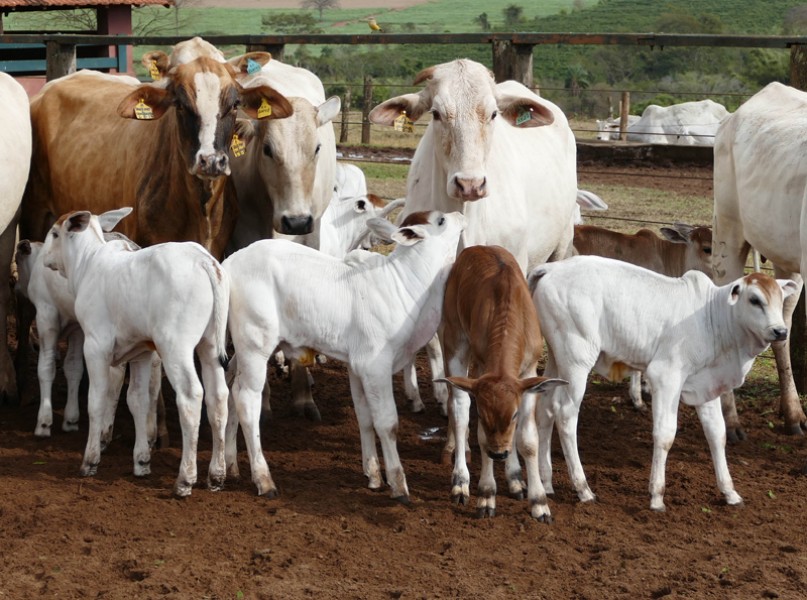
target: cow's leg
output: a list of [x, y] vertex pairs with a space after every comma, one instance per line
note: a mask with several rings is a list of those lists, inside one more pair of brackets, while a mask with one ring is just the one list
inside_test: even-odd
[[63, 364], [63, 368], [67, 382], [67, 400], [61, 429], [66, 432], [79, 430], [79, 419], [80, 415], [79, 402], [79, 389], [84, 370], [83, 351], [84, 336], [81, 328], [76, 325], [68, 335], [67, 344], [67, 350]]
[[508, 492], [510, 497], [518, 500], [522, 500], [527, 489], [527, 482], [524, 481], [521, 467], [518, 456], [516, 438], [514, 438], [513, 446], [510, 451], [505, 461], [505, 467], [506, 477], [508, 484]]
[[5, 401], [14, 402], [18, 401], [26, 404], [30, 401], [31, 393], [30, 389], [31, 385], [28, 375], [31, 351], [30, 329], [36, 315], [36, 310], [32, 302], [19, 292], [16, 296], [16, 325], [17, 347], [14, 362], [16, 377], [16, 383], [19, 387], [19, 396], [15, 392], [13, 396], [7, 393], [3, 396], [0, 391], [0, 405]]
[[393, 499], [406, 504], [410, 502], [408, 488], [404, 471], [399, 457], [397, 446], [398, 416], [393, 394], [391, 361], [387, 362], [380, 358], [375, 358], [370, 365], [364, 364], [354, 372], [360, 377], [368, 409], [371, 415], [373, 426], [378, 437], [383, 455], [385, 472], [387, 481], [391, 488], [391, 495]]
[[242, 427], [249, 457], [252, 480], [257, 488], [258, 494], [274, 499], [279, 493], [271, 476], [268, 465], [263, 454], [260, 437], [261, 393], [265, 382], [268, 357], [257, 349], [242, 347], [239, 343], [236, 347], [237, 357], [236, 373], [232, 388], [232, 399], [238, 419], [236, 424], [233, 415], [228, 415], [226, 463], [228, 475], [237, 477], [238, 471], [236, 461], [236, 436], [238, 423]]
[[225, 436], [228, 417], [228, 399], [229, 391], [226, 383], [224, 370], [220, 363], [217, 349], [215, 343], [209, 342], [207, 338], [203, 338], [197, 348], [201, 369], [208, 420], [211, 428], [212, 438], [212, 449], [208, 475], [208, 486], [210, 490], [217, 491], [222, 490], [226, 476], [225, 445]]
[[[166, 419], [166, 412], [164, 398], [162, 391], [162, 362], [158, 353], [153, 351], [151, 361], [151, 373], [149, 391], [150, 399], [150, 403], [156, 407], [154, 415], [156, 422], [154, 425], [155, 437], [149, 436], [151, 445], [163, 448], [167, 448], [169, 444], [169, 436]], [[150, 432], [152, 426], [150, 422]]]
[[134, 420], [135, 432], [135, 443], [133, 453], [134, 475], [139, 477], [150, 474], [150, 447], [148, 435], [148, 420], [150, 408], [149, 388], [151, 371], [151, 365], [150, 356], [129, 362], [129, 382], [126, 401]]
[[494, 475], [493, 465], [493, 461], [489, 455], [489, 448], [486, 435], [480, 420], [478, 421], [477, 432], [481, 458], [481, 466], [480, 477], [477, 490], [477, 515], [479, 518], [490, 517], [494, 517], [496, 510], [496, 496], [497, 488]]
[[408, 363], [404, 366], [402, 374], [403, 378], [405, 397], [411, 408], [411, 412], [416, 413], [421, 413], [425, 411], [425, 406], [420, 395], [417, 379], [416, 365], [414, 361]]
[[629, 395], [635, 409], [643, 412], [646, 411], [646, 406], [642, 399], [642, 387], [641, 382], [642, 372], [633, 370], [630, 373]]
[[[554, 389], [543, 393], [539, 397], [535, 417], [538, 430], [538, 440], [539, 444], [538, 459], [540, 478], [547, 494], [554, 494], [551, 453], [551, 442], [555, 419], [553, 406], [556, 402], [553, 397]], [[545, 377], [557, 377], [557, 367], [550, 349], [548, 348], [544, 373]]]
[[37, 316], [37, 327], [40, 337], [40, 346], [37, 365], [37, 373], [40, 391], [40, 403], [34, 435], [38, 437], [50, 437], [53, 421], [52, 388], [55, 377], [58, 350], [57, 345], [60, 327], [58, 313], [43, 308]]
[[101, 414], [102, 423], [101, 436], [101, 446], [102, 452], [106, 450], [112, 440], [114, 428], [114, 421], [119, 400], [124, 383], [127, 365], [109, 366], [108, 371], [107, 401], [103, 406], [103, 410]]
[[0, 339], [2, 343], [0, 347], [0, 403], [6, 402], [15, 403], [19, 401], [15, 368], [15, 364], [8, 349], [7, 338], [7, 314], [11, 307], [11, 288], [9, 284], [11, 273], [11, 265], [15, 250], [17, 225], [20, 213], [19, 208], [15, 216], [0, 235]]
[[655, 511], [662, 512], [666, 510], [663, 500], [665, 489], [665, 472], [667, 456], [675, 438], [677, 427], [678, 408], [681, 394], [681, 385], [669, 372], [668, 367], [665, 373], [656, 375], [648, 372], [647, 376], [652, 390], [652, 406], [654, 447], [649, 487], [651, 497], [650, 508]]
[[527, 474], [527, 490], [531, 516], [540, 521], [551, 523], [552, 519], [547, 500], [546, 492], [539, 473], [538, 458], [539, 441], [536, 423], [534, 418], [537, 399], [537, 395], [533, 393], [524, 394], [519, 410], [516, 437], [516, 445], [519, 453], [524, 460]]
[[308, 368], [301, 366], [296, 360], [292, 360], [290, 370], [291, 386], [294, 412], [299, 416], [304, 416], [309, 420], [317, 422], [321, 421], [321, 415], [312, 397], [311, 384], [311, 377]]
[[368, 488], [375, 490], [381, 489], [383, 483], [379, 459], [377, 454], [375, 432], [372, 418], [361, 378], [348, 366], [348, 372], [352, 398], [360, 431], [360, 436], [362, 455], [362, 463], [363, 471], [368, 480]]
[[84, 352], [89, 378], [88, 403], [88, 410], [89, 426], [86, 446], [80, 472], [81, 476], [92, 476], [96, 474], [101, 457], [101, 445], [102, 431], [107, 425], [105, 417], [106, 404], [110, 402], [109, 393], [109, 380], [111, 352], [104, 352], [99, 348], [91, 345], [85, 340]]
[[[785, 429], [787, 433], [801, 435], [807, 427], [807, 420], [794, 381], [790, 357], [790, 335], [784, 341], [772, 343], [772, 347], [776, 362], [780, 388], [780, 412], [784, 418]], [[791, 331], [793, 315], [800, 297], [804, 281], [800, 275], [774, 267], [776, 277], [780, 279], [792, 279], [800, 285], [797, 293], [792, 294], [785, 299], [783, 305], [783, 316], [786, 327]]]
[[195, 369], [193, 349], [174, 344], [157, 345], [158, 351], [163, 359], [163, 367], [167, 377], [175, 392], [176, 402], [182, 433], [182, 455], [179, 472], [174, 488], [174, 493], [179, 497], [189, 496], [197, 479], [197, 447], [203, 397], [203, 390]]
[[443, 416], [447, 416], [448, 412], [447, 408], [449, 393], [448, 385], [442, 382], [434, 381], [445, 377], [443, 351], [438, 337], [436, 334], [426, 345], [427, 354], [432, 375], [434, 398], [438, 405]]
[[239, 419], [234, 397], [232, 392], [237, 369], [237, 354], [230, 357], [225, 375], [225, 380], [230, 391], [228, 397], [228, 414], [227, 423], [225, 431], [225, 461], [228, 478], [236, 479], [240, 478], [240, 474], [237, 462], [237, 436]]
[[[557, 387], [550, 391], [551, 395], [551, 410], [555, 418], [555, 423], [569, 472], [571, 482], [576, 491], [581, 502], [588, 502], [596, 499], [587, 482], [583, 468], [580, 460], [577, 442], [577, 427], [580, 406], [582, 402], [589, 370], [584, 367], [574, 366], [562, 370], [561, 378], [569, 381], [568, 386]], [[539, 437], [544, 434], [543, 430], [539, 432]], [[542, 419], [544, 415], [542, 410]]]
[[736, 492], [728, 469], [725, 450], [726, 442], [725, 424], [719, 399], [715, 399], [696, 407], [710, 450], [716, 475], [718, 487], [725, 497], [727, 504], [732, 505], [738, 505], [742, 503], [742, 498]]

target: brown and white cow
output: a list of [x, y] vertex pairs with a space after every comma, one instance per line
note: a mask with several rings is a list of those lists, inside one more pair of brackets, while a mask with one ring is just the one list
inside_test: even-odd
[[[575, 225], [574, 249], [575, 254], [600, 256], [619, 260], [649, 269], [655, 272], [672, 277], [679, 277], [689, 270], [701, 271], [711, 277], [712, 233], [710, 227], [694, 226], [682, 223], [675, 223], [673, 227], [661, 227], [663, 239], [650, 229], [640, 229], [636, 234], [626, 234], [595, 226], [583, 225]], [[641, 374], [637, 371], [632, 371], [629, 392], [634, 407], [640, 410], [645, 410], [641, 389]]]
[[[550, 522], [551, 516], [538, 470], [538, 434], [534, 416], [537, 393], [566, 382], [536, 376], [538, 361], [543, 353], [543, 341], [537, 316], [524, 275], [512, 254], [498, 246], [473, 246], [460, 253], [448, 277], [443, 304], [443, 315], [439, 333], [445, 354], [446, 370], [450, 376], [443, 380], [452, 386], [451, 416], [456, 444], [451, 496], [454, 502], [464, 504], [468, 501], [470, 477], [466, 462], [466, 444], [471, 396], [475, 399], [479, 418], [478, 437], [482, 458], [477, 509], [479, 516], [494, 516], [496, 487], [493, 471], [493, 460], [507, 460], [507, 477], [511, 495], [523, 497], [524, 486], [517, 454], [512, 451], [514, 437], [527, 469], [527, 489], [533, 518]], [[470, 364], [475, 364], [475, 378], [468, 377]]]

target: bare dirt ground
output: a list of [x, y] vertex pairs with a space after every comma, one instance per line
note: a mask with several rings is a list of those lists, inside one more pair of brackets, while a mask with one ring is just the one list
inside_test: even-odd
[[[404, 404], [400, 375], [394, 378], [400, 417], [399, 448], [413, 500], [411, 507], [399, 506], [384, 493], [367, 490], [361, 468], [359, 437], [344, 367], [333, 360], [315, 369], [315, 395], [323, 417], [320, 424], [292, 416], [287, 382], [274, 376], [274, 416], [263, 432], [264, 451], [282, 495], [273, 501], [255, 497], [245, 451], [238, 453], [243, 478], [215, 494], [198, 485], [191, 497], [180, 501], [171, 495], [180, 457], [178, 420], [173, 402], [168, 403], [171, 446], [153, 452], [152, 475], [138, 480], [132, 473], [133, 426], [124, 401], [119, 405], [114, 438], [94, 478], [78, 477], [87, 427], [84, 403], [80, 433], [60, 432], [65, 389], [58, 384], [53, 438], [42, 440], [33, 437], [37, 406], [0, 407], [0, 598], [357, 598], [566, 598], [595, 600], [617, 598], [804, 598], [807, 594], [807, 538], [805, 528], [807, 480], [799, 473], [807, 460], [806, 441], [783, 435], [778, 424], [775, 381], [754, 380], [742, 390], [740, 408], [749, 439], [728, 449], [729, 465], [744, 507], [725, 507], [717, 488], [705, 440], [693, 409], [681, 408], [679, 432], [667, 464], [666, 514], [651, 513], [647, 488], [652, 450], [652, 416], [635, 412], [626, 397], [626, 386], [593, 381], [583, 405], [579, 430], [580, 455], [598, 502], [582, 505], [570, 485], [563, 457], [554, 440], [555, 496], [550, 501], [554, 525], [533, 522], [526, 503], [499, 494], [496, 518], [477, 520], [473, 506], [453, 506], [449, 500], [451, 469], [438, 462], [446, 426], [431, 397], [427, 370], [421, 364], [419, 376], [428, 411], [413, 416]], [[199, 471], [203, 481], [209, 458], [210, 431], [204, 423], [200, 436]], [[676, 185], [654, 176], [645, 181], [632, 175], [633, 185]], [[479, 455], [474, 447], [472, 479], [478, 478]], [[500, 468], [499, 489], [506, 489]]]

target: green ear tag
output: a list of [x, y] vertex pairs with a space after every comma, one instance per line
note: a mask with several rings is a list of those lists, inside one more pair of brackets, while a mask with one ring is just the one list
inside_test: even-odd
[[135, 106], [134, 108], [134, 112], [136, 119], [141, 120], [154, 120], [154, 114], [152, 108], [145, 103], [144, 99], [141, 98]]
[[532, 116], [531, 111], [526, 109], [522, 108], [519, 113], [516, 119], [515, 124], [517, 127], [531, 120]]

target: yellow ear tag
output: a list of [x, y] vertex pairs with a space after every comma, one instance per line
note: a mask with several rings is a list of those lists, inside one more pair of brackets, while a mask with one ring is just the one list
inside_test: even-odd
[[151, 78], [156, 81], [162, 78], [161, 74], [157, 66], [156, 60], [150, 60], [149, 73]]
[[153, 120], [155, 117], [152, 108], [145, 103], [144, 99], [141, 98], [135, 106], [134, 111], [136, 119], [141, 120]]
[[244, 155], [246, 150], [246, 144], [241, 140], [237, 134], [234, 134], [231, 143], [231, 148], [232, 152], [235, 157], [240, 157]]
[[258, 119], [266, 118], [272, 115], [272, 109], [271, 105], [267, 102], [266, 98], [262, 98], [261, 104], [258, 109], [257, 113]]
[[394, 120], [393, 125], [394, 130], [404, 132], [412, 133], [414, 130], [413, 121], [409, 119], [405, 111], [402, 111], [400, 116]]

